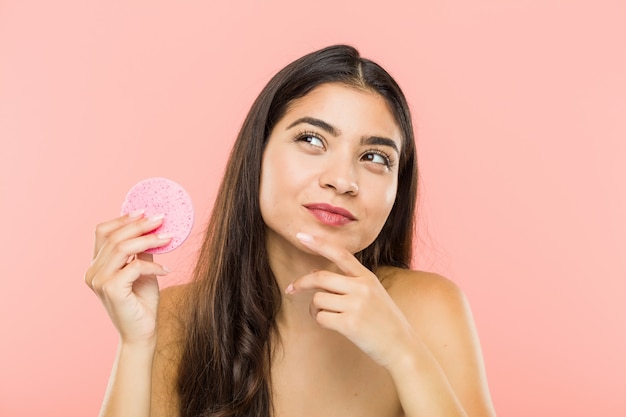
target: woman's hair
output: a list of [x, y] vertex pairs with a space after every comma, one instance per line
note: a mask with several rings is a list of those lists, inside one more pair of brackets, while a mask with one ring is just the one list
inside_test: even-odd
[[178, 376], [178, 390], [182, 417], [224, 417], [228, 416], [269, 417], [273, 411], [270, 378], [273, 336], [277, 334], [275, 319], [281, 303], [281, 294], [269, 264], [265, 244], [265, 225], [261, 216], [259, 196], [261, 166], [264, 149], [272, 129], [285, 114], [291, 103], [323, 83], [337, 83], [377, 93], [385, 99], [402, 133], [402, 143], [399, 161], [398, 186], [395, 202], [388, 218], [376, 240], [355, 256], [372, 271], [381, 266], [409, 267], [411, 257], [417, 184], [417, 166], [412, 122], [406, 100], [398, 85], [386, 71], [374, 62], [360, 57], [358, 51], [351, 46], [337, 45], [311, 53], [289, 64], [272, 78], [252, 105], [232, 150], [207, 229], [187, 301], [186, 330]]

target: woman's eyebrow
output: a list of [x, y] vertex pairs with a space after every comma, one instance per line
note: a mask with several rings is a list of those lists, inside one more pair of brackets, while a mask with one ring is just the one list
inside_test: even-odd
[[395, 141], [389, 138], [384, 137], [370, 136], [366, 136], [361, 139], [361, 145], [379, 145], [391, 147], [399, 156], [400, 151]]
[[[320, 128], [334, 136], [338, 136], [342, 133], [339, 129], [320, 119], [309, 117], [301, 117], [285, 128], [288, 130], [296, 126], [296, 125], [306, 123]], [[385, 137], [371, 136], [366, 136], [360, 140], [361, 145], [381, 145], [390, 147], [396, 151], [396, 153], [400, 154], [399, 148], [394, 140]]]
[[298, 119], [292, 123], [287, 127], [287, 130], [299, 124], [306, 123], [320, 128], [324, 130], [334, 136], [337, 136], [341, 134], [341, 131], [333, 126], [322, 120], [316, 118], [310, 117], [303, 117]]

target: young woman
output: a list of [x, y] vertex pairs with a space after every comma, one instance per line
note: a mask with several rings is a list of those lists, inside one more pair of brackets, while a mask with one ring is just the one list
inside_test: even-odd
[[398, 85], [382, 67], [360, 56], [353, 47], [334, 46], [303, 56], [276, 74], [260, 94], [248, 114], [233, 149], [206, 234], [192, 283], [159, 291], [156, 277], [170, 272], [142, 252], [168, 243], [168, 236], [147, 233], [157, 228], [164, 217], [132, 213], [98, 225], [96, 232], [94, 259], [86, 274], [86, 282], [101, 299], [120, 335], [119, 349], [102, 409], [101, 416], [276, 416], [302, 417], [311, 416], [495, 416], [487, 387], [479, 343], [468, 306], [461, 291], [452, 282], [434, 274], [409, 270], [413, 237], [417, 171], [413, 130], [407, 103]]

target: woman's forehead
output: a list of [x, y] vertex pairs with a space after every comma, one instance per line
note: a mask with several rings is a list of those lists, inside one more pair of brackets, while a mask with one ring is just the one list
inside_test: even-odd
[[298, 120], [316, 119], [324, 122], [339, 131], [362, 129], [364, 134], [373, 134], [389, 137], [397, 141], [398, 149], [401, 145], [403, 136], [394, 114], [386, 99], [379, 94], [371, 90], [339, 83], [327, 83], [319, 85], [304, 96], [290, 102], [283, 116], [277, 123], [282, 131]]

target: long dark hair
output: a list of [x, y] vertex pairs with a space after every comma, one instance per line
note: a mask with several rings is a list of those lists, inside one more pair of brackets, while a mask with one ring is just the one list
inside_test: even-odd
[[281, 295], [268, 262], [265, 244], [265, 226], [261, 216], [259, 194], [261, 165], [264, 147], [272, 129], [287, 111], [289, 104], [323, 83], [339, 83], [372, 91], [385, 98], [403, 134], [403, 141], [399, 163], [398, 190], [393, 208], [379, 235], [373, 243], [355, 256], [372, 271], [383, 265], [408, 268], [411, 260], [415, 204], [417, 188], [417, 166], [412, 123], [405, 97], [393, 78], [377, 64], [360, 56], [357, 50], [350, 46], [336, 45], [311, 53], [291, 63], [273, 77], [254, 102], [245, 120], [232, 150], [213, 210], [189, 292], [186, 330], [178, 377], [178, 390], [182, 417], [269, 417], [272, 412], [270, 374], [272, 350], [271, 340], [276, 330], [275, 318], [280, 307]]

